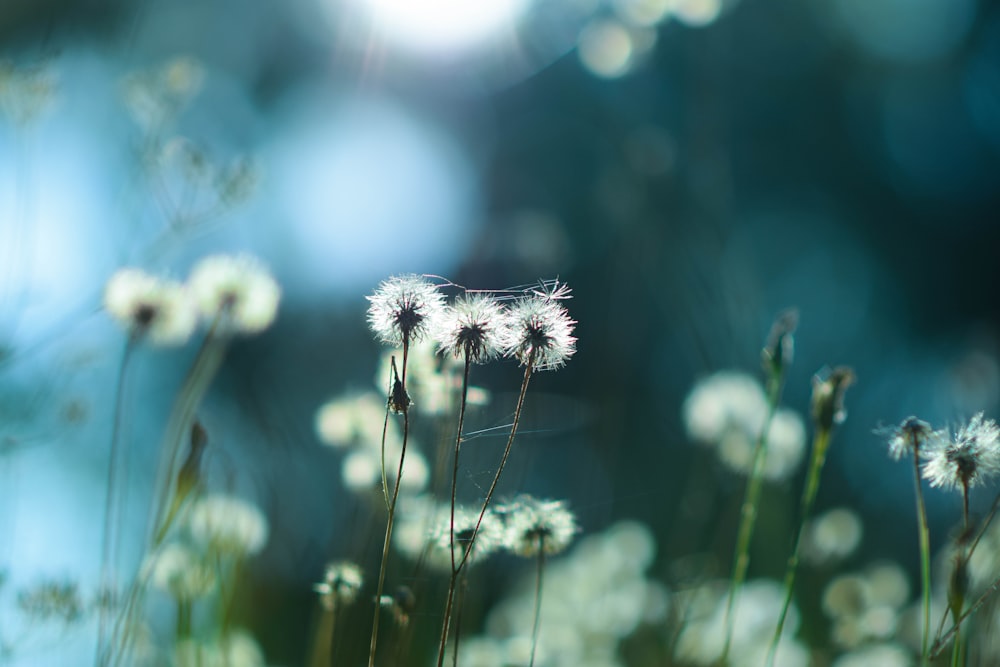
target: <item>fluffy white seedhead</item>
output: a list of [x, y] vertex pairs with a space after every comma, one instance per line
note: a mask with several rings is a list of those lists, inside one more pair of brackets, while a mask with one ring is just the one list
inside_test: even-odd
[[564, 501], [556, 501], [540, 500], [524, 495], [503, 508], [503, 513], [506, 517], [506, 530], [504, 546], [516, 554], [527, 557], [536, 556], [541, 549], [546, 555], [554, 555], [566, 549], [578, 529], [574, 514], [566, 507]]
[[485, 363], [499, 356], [502, 352], [509, 324], [507, 312], [493, 297], [480, 295], [470, 296], [463, 296], [457, 298], [452, 305], [445, 308], [435, 337], [441, 353], [463, 359], [467, 356], [471, 363]]
[[506, 335], [505, 354], [517, 358], [522, 365], [527, 365], [530, 361], [534, 370], [546, 370], [561, 368], [576, 351], [576, 338], [572, 335], [576, 321], [571, 319], [565, 307], [552, 298], [537, 295], [517, 300], [510, 310], [510, 325]]
[[154, 587], [168, 593], [177, 600], [191, 600], [208, 594], [216, 584], [214, 572], [204, 561], [200, 554], [190, 547], [179, 543], [168, 543], [147, 560], [144, 567]]
[[327, 565], [322, 582], [314, 585], [314, 591], [319, 594], [321, 603], [326, 610], [334, 610], [338, 604], [350, 604], [356, 599], [362, 587], [363, 581], [362, 571], [356, 564], [344, 561], [332, 562]]
[[366, 297], [369, 301], [368, 320], [369, 326], [379, 341], [390, 346], [399, 347], [403, 345], [404, 340], [410, 343], [417, 342], [436, 328], [444, 307], [444, 297], [435, 285], [418, 275], [409, 274], [391, 277], [380, 284], [373, 295]]
[[104, 295], [104, 306], [108, 312], [130, 336], [147, 340], [156, 345], [182, 345], [190, 338], [197, 324], [197, 312], [188, 292], [181, 284], [155, 277], [135, 268], [125, 268], [115, 272], [106, 285]]
[[905, 456], [912, 456], [915, 451], [918, 455], [929, 449], [934, 449], [937, 444], [947, 440], [948, 435], [946, 431], [934, 431], [928, 423], [911, 416], [904, 420], [900, 425], [888, 431], [888, 444], [890, 457], [894, 460], [899, 460]]
[[848, 508], [834, 508], [810, 521], [804, 534], [804, 556], [812, 562], [821, 563], [843, 559], [851, 556], [861, 543], [863, 532], [863, 525], [859, 516]]
[[212, 549], [218, 553], [232, 555], [240, 558], [259, 553], [266, 544], [269, 533], [269, 527], [267, 519], [257, 507], [242, 499], [232, 496], [216, 494], [201, 498], [192, 507], [188, 523], [192, 537], [198, 542]]
[[960, 428], [953, 439], [942, 439], [926, 452], [927, 459], [922, 471], [923, 477], [929, 480], [932, 486], [950, 489], [957, 487], [973, 487], [982, 483], [987, 479], [1000, 473], [1000, 427], [992, 420], [984, 419], [983, 413], [978, 413], [965, 425]]
[[[450, 567], [452, 558], [449, 554], [451, 517], [449, 505], [440, 505], [436, 510], [429, 534], [428, 563], [442, 567]], [[503, 546], [504, 536], [503, 523], [495, 513], [487, 509], [480, 524], [468, 560], [469, 564], [480, 562]], [[454, 529], [455, 533], [454, 550], [456, 566], [460, 561], [468, 548], [479, 517], [479, 511], [456, 506]]]
[[210, 641], [191, 639], [186, 639], [176, 643], [174, 649], [174, 667], [266, 667], [266, 660], [260, 647], [250, 634], [242, 630], [233, 630], [224, 636]]
[[189, 286], [196, 300], [200, 314], [207, 321], [215, 324], [218, 333], [256, 334], [268, 328], [275, 319], [281, 294], [280, 288], [263, 264], [250, 255], [215, 255], [201, 260], [194, 268], [189, 280]]

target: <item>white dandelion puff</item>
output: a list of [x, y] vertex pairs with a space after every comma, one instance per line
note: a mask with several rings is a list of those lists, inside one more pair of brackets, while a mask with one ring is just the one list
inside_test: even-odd
[[395, 347], [419, 341], [437, 326], [437, 322], [444, 307], [444, 297], [435, 285], [418, 275], [409, 274], [391, 277], [380, 284], [372, 296], [365, 297], [369, 300], [368, 321], [369, 325], [379, 342]]
[[356, 564], [344, 561], [330, 563], [326, 566], [323, 581], [314, 585], [313, 590], [319, 594], [321, 603], [326, 610], [333, 610], [338, 603], [350, 604], [356, 599], [360, 592], [363, 582], [362, 570]]
[[188, 523], [192, 537], [198, 542], [207, 546], [217, 552], [242, 557], [256, 554], [262, 550], [267, 541], [269, 530], [267, 519], [257, 507], [242, 499], [232, 496], [216, 494], [199, 499], [191, 510]]
[[145, 339], [155, 345], [182, 345], [190, 338], [197, 324], [197, 313], [187, 290], [179, 283], [158, 278], [135, 268], [125, 268], [118, 271], [109, 279], [104, 292], [104, 308], [132, 337]]
[[526, 495], [518, 498], [500, 510], [506, 517], [505, 547], [517, 555], [532, 557], [543, 551], [547, 555], [557, 554], [566, 549], [573, 537], [579, 530], [574, 514], [567, 508], [564, 501], [540, 500]]
[[563, 366], [576, 351], [576, 338], [572, 335], [576, 321], [571, 319], [566, 308], [555, 300], [545, 297], [534, 296], [517, 300], [510, 310], [510, 326], [506, 335], [506, 355], [517, 358], [522, 365], [531, 364], [534, 369], [539, 370], [557, 369]]
[[923, 467], [923, 477], [929, 480], [932, 486], [952, 489], [959, 486], [967, 488], [971, 488], [1000, 473], [1000, 427], [992, 420], [984, 419], [983, 413], [978, 413], [965, 425], [960, 428], [953, 439], [942, 438], [935, 446], [926, 453], [926, 462]]
[[147, 560], [144, 567], [154, 587], [166, 592], [178, 600], [190, 600], [207, 595], [214, 588], [216, 581], [214, 572], [194, 549], [181, 543], [168, 543]]
[[457, 357], [466, 357], [471, 363], [485, 363], [497, 357], [502, 351], [508, 325], [507, 312], [491, 295], [459, 296], [453, 304], [445, 308], [438, 330], [435, 335], [441, 354]]
[[189, 280], [189, 285], [203, 318], [214, 323], [219, 333], [256, 334], [268, 328], [275, 319], [281, 294], [280, 288], [263, 264], [250, 255], [215, 255], [201, 260], [194, 268]]
[[947, 438], [946, 431], [934, 431], [930, 424], [912, 416], [904, 420], [899, 426], [892, 428], [888, 431], [888, 439], [889, 455], [894, 460], [899, 460], [906, 456], [910, 456], [915, 453], [921, 455], [926, 448], [934, 448], [938, 441]]
[[[502, 522], [493, 511], [487, 510], [479, 523], [479, 512], [456, 506], [454, 518], [454, 556], [456, 565], [462, 560], [475, 532], [475, 538], [468, 557], [468, 563], [480, 562], [501, 547], [504, 542], [504, 527]], [[429, 533], [428, 563], [442, 567], [450, 567], [452, 562], [449, 552], [451, 541], [451, 523], [450, 506], [442, 505], [438, 511]], [[477, 521], [480, 526], [476, 532]]]

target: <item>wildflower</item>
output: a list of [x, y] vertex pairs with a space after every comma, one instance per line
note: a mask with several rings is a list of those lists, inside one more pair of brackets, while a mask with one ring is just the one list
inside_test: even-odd
[[507, 519], [505, 542], [506, 548], [519, 555], [527, 557], [536, 556], [541, 550], [547, 555], [558, 554], [564, 550], [578, 530], [575, 516], [566, 507], [564, 501], [545, 501], [536, 499], [530, 496], [522, 496], [503, 509]]
[[338, 603], [350, 604], [356, 599], [361, 589], [363, 580], [361, 569], [353, 563], [343, 561], [329, 563], [326, 568], [323, 581], [314, 585], [313, 590], [320, 594], [320, 601], [323, 607], [328, 610], [333, 610]]
[[197, 323], [197, 313], [188, 293], [181, 284], [152, 276], [138, 269], [126, 268], [116, 272], [107, 283], [104, 294], [104, 305], [109, 314], [134, 338], [145, 338], [155, 345], [182, 345], [189, 339]]
[[484, 363], [498, 356], [502, 350], [507, 324], [506, 312], [492, 296], [458, 297], [453, 304], [445, 309], [441, 324], [435, 336], [442, 354], [465, 358], [474, 363]]
[[683, 407], [683, 417], [687, 433], [692, 439], [708, 444], [719, 443], [728, 430], [737, 429], [752, 439], [758, 437], [762, 429], [767, 410], [767, 400], [759, 381], [744, 373], [729, 371], [721, 371], [699, 381], [685, 400]]
[[163, 547], [146, 562], [145, 566], [153, 586], [168, 593], [177, 600], [191, 600], [208, 594], [216, 584], [214, 572], [192, 548], [180, 543], [170, 543]]
[[[504, 529], [502, 521], [493, 511], [487, 510], [482, 519], [468, 558], [469, 562], [480, 561], [500, 548], [504, 541]], [[430, 529], [430, 539], [428, 557], [429, 563], [445, 567], [451, 567], [451, 557], [449, 553], [451, 538], [451, 523], [450, 506], [442, 505], [435, 520]], [[470, 544], [479, 518], [479, 512], [456, 506], [454, 521], [454, 550], [456, 566], [463, 557]]]
[[565, 365], [566, 361], [575, 353], [576, 338], [572, 335], [576, 322], [570, 318], [567, 310], [554, 299], [535, 295], [516, 301], [510, 311], [510, 327], [506, 335], [506, 355], [515, 357], [524, 365], [531, 363], [533, 368], [539, 370], [555, 369]]
[[1000, 429], [994, 421], [983, 419], [983, 413], [978, 413], [957, 432], [954, 439], [942, 438], [926, 454], [927, 460], [923, 468], [923, 477], [929, 480], [932, 486], [950, 489], [960, 486], [966, 489], [976, 486], [987, 478], [1000, 473]]
[[944, 431], [934, 431], [928, 423], [912, 416], [905, 419], [899, 426], [889, 430], [889, 455], [894, 460], [900, 460], [905, 456], [909, 456], [915, 453], [920, 455], [927, 446], [933, 447], [935, 441], [947, 435]]
[[804, 534], [805, 542], [803, 555], [810, 561], [818, 563], [839, 560], [850, 556], [860, 544], [863, 532], [862, 522], [856, 513], [846, 508], [835, 508], [817, 517], [808, 524]]
[[192, 508], [189, 519], [189, 529], [194, 539], [219, 553], [230, 554], [240, 557], [256, 554], [263, 548], [267, 541], [269, 529], [267, 520], [260, 510], [253, 505], [239, 498], [218, 494], [199, 499]]
[[419, 341], [434, 328], [444, 306], [444, 299], [435, 285], [420, 276], [410, 274], [391, 277], [380, 284], [373, 295], [366, 297], [369, 301], [368, 324], [380, 342], [396, 347]]
[[218, 255], [205, 258], [196, 265], [189, 280], [190, 288], [195, 297], [201, 315], [207, 320], [214, 323], [220, 332], [254, 334], [264, 330], [274, 321], [281, 293], [280, 288], [264, 266], [256, 259], [248, 255], [231, 256]]

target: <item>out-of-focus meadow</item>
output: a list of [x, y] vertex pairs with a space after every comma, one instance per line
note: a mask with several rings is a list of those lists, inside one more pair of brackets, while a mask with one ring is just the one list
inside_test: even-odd
[[[912, 466], [887, 456], [894, 426], [913, 414], [961, 440], [960, 426], [978, 413], [1000, 417], [1000, 262], [1000, 9], [979, 0], [330, 0], [146, 0], [102, 2], [8, 0], [0, 5], [0, 664], [357, 665], [369, 660], [373, 615], [380, 620], [377, 665], [435, 665], [450, 578], [458, 589], [459, 666], [763, 665], [783, 599], [782, 577], [802, 518], [802, 557], [776, 665], [849, 667], [921, 664], [922, 580]], [[477, 515], [510, 438], [512, 446], [496, 488], [497, 553], [451, 577], [448, 530], [433, 532], [448, 504], [463, 372], [462, 356], [442, 357], [429, 342], [392, 352], [372, 336], [369, 299], [383, 280], [404, 274], [423, 274], [449, 300], [482, 289], [512, 308], [524, 298], [568, 311], [576, 350], [559, 369], [540, 369], [510, 333], [496, 362], [471, 368], [455, 487], [462, 513]], [[202, 259], [219, 254], [247, 261], [232, 280], [273, 279], [281, 295], [253, 293], [251, 304], [276, 316], [227, 332], [208, 314], [174, 346], [155, 345], [152, 324], [110, 297], [109, 279], [125, 266], [198, 287]], [[990, 510], [997, 488], [972, 483], [963, 525], [963, 494], [925, 483], [932, 575], [930, 641], [954, 599], [956, 569], [968, 580], [959, 608], [966, 611], [1000, 571]], [[843, 421], [835, 426], [810, 517], [800, 501], [817, 428], [811, 415], [815, 376], [843, 364], [854, 369]], [[565, 551], [528, 559], [509, 543], [521, 512], [571, 511]], [[745, 582], [727, 612], [747, 485], [761, 431], [768, 435]], [[760, 357], [776, 317], [790, 306], [798, 310], [793, 359], [781, 371], [781, 402], [773, 403]], [[969, 665], [1000, 665], [991, 598], [970, 619], [959, 659]], [[409, 442], [392, 542], [382, 558], [400, 443]], [[390, 415], [393, 353], [413, 402]], [[228, 528], [242, 546], [217, 542]]]

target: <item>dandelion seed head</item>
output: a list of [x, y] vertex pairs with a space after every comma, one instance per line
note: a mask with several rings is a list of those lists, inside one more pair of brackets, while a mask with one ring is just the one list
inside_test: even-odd
[[106, 284], [104, 294], [104, 307], [120, 326], [131, 336], [144, 338], [154, 345], [183, 345], [191, 336], [197, 324], [197, 312], [188, 292], [180, 283], [155, 277], [135, 268], [125, 268], [116, 272]]
[[861, 543], [863, 528], [861, 520], [855, 512], [846, 508], [835, 508], [824, 513], [808, 523], [804, 534], [803, 555], [812, 563], [825, 563], [844, 559], [852, 555]]
[[177, 600], [192, 600], [206, 595], [212, 591], [216, 583], [214, 571], [205, 563], [201, 555], [189, 546], [176, 542], [167, 544], [147, 559], [144, 569], [149, 575], [153, 587], [168, 593]]
[[510, 326], [506, 334], [505, 350], [507, 356], [515, 357], [523, 366], [530, 362], [535, 370], [550, 370], [562, 367], [576, 351], [576, 338], [572, 335], [576, 321], [571, 319], [567, 310], [557, 300], [538, 296], [518, 299], [510, 309]]
[[890, 430], [888, 436], [889, 455], [894, 460], [899, 460], [906, 456], [911, 456], [915, 453], [919, 454], [927, 447], [932, 447], [936, 440], [947, 437], [946, 431], [934, 431], [930, 424], [912, 416], [906, 419], [897, 427]]
[[444, 298], [436, 286], [423, 277], [412, 274], [391, 276], [380, 284], [373, 295], [366, 297], [370, 303], [368, 311], [368, 323], [378, 341], [394, 347], [401, 347], [404, 342], [414, 343], [419, 341], [436, 328], [444, 307]]
[[869, 583], [866, 578], [858, 574], [844, 574], [836, 577], [824, 588], [822, 599], [822, 606], [824, 611], [830, 618], [835, 619], [860, 616], [871, 604], [871, 591]]
[[473, 363], [485, 363], [497, 357], [502, 351], [508, 324], [507, 312], [492, 296], [482, 295], [462, 295], [444, 309], [438, 330], [435, 335], [441, 353], [458, 358], [466, 358]]
[[763, 388], [757, 380], [743, 372], [721, 371], [699, 381], [686, 398], [683, 407], [683, 417], [687, 433], [692, 439], [705, 444], [717, 444], [728, 430], [734, 427], [754, 437], [760, 434], [767, 409], [767, 403]]
[[320, 602], [325, 609], [332, 611], [338, 603], [349, 604], [356, 600], [360, 592], [363, 582], [362, 570], [356, 564], [346, 561], [330, 562], [326, 567], [323, 581], [314, 586], [314, 591], [319, 594]]
[[210, 642], [188, 639], [178, 642], [174, 649], [174, 667], [266, 667], [265, 657], [258, 643], [250, 634], [242, 630], [233, 630], [223, 637]]
[[984, 419], [983, 413], [978, 413], [957, 431], [953, 439], [943, 438], [925, 453], [926, 461], [923, 467], [922, 475], [935, 487], [941, 487], [947, 490], [959, 487], [974, 487], [1000, 472], [1000, 427], [992, 420]]
[[[798, 414], [782, 407], [775, 413], [770, 426], [762, 473], [765, 478], [774, 481], [785, 479], [797, 469], [804, 457], [806, 436], [804, 424]], [[746, 475], [750, 474], [753, 466], [754, 453], [759, 434], [733, 425], [719, 439], [717, 453], [721, 462], [734, 472]], [[751, 421], [748, 414], [747, 421]]]
[[[450, 528], [451, 524], [450, 505], [440, 505], [429, 529], [428, 563], [443, 568], [451, 568], [450, 544]], [[493, 511], [488, 509], [482, 519], [467, 562], [471, 564], [481, 562], [503, 545], [504, 531], [503, 523]], [[461, 560], [472, 539], [479, 516], [479, 510], [457, 506], [454, 519], [454, 544], [456, 564]]]
[[257, 334], [268, 328], [275, 319], [281, 294], [280, 288], [263, 264], [250, 255], [215, 255], [201, 260], [194, 268], [189, 280], [189, 285], [198, 305], [199, 311], [205, 320], [214, 323], [219, 333]]
[[221, 494], [214, 494], [198, 499], [192, 507], [188, 521], [188, 526], [192, 536], [195, 540], [218, 553], [236, 556], [241, 558], [259, 553], [266, 544], [269, 533], [268, 521], [262, 512], [254, 505], [240, 498]]
[[564, 501], [550, 500], [540, 500], [524, 494], [504, 507], [502, 512], [506, 518], [506, 529], [504, 545], [508, 550], [520, 556], [531, 557], [542, 551], [547, 555], [557, 554], [565, 550], [579, 529], [574, 515], [566, 506]]

